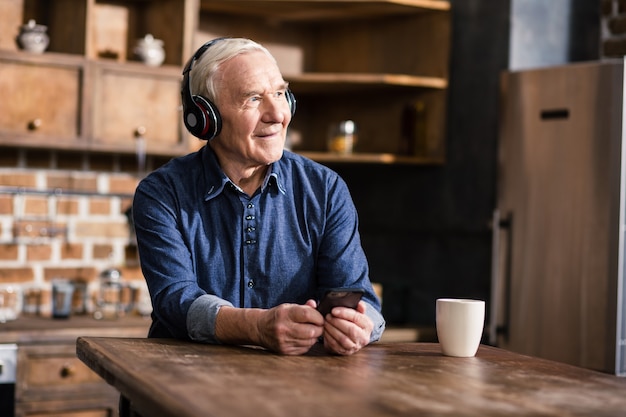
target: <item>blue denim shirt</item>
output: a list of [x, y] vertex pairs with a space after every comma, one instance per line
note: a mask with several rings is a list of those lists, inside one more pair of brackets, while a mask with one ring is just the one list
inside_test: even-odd
[[287, 151], [280, 160], [270, 166], [261, 188], [251, 197], [244, 193], [223, 173], [210, 146], [205, 146], [197, 152], [172, 160], [143, 179], [137, 187], [133, 204], [133, 216], [142, 270], [150, 290], [153, 306], [153, 320], [149, 337], [176, 337], [217, 344], [214, 325], [219, 308], [224, 305], [250, 308], [269, 308], [284, 303], [304, 303], [309, 299], [319, 299], [325, 290], [335, 287], [359, 287], [365, 289], [366, 313], [374, 323], [371, 341], [379, 340], [386, 324], [380, 312], [380, 302], [373, 291], [368, 274], [368, 264], [360, 242], [357, 213], [345, 182], [333, 171], [322, 165]]

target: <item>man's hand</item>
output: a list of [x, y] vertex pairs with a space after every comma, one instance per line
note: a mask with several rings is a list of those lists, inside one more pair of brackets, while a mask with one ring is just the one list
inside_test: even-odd
[[363, 301], [360, 301], [356, 309], [352, 309], [347, 307], [336, 307], [325, 317], [324, 328], [324, 345], [327, 350], [342, 355], [350, 355], [357, 352], [369, 343], [371, 334], [373, 329], [373, 324], [371, 320], [365, 313], [367, 307]]
[[289, 304], [283, 304], [265, 311], [258, 318], [257, 324], [259, 344], [275, 352], [287, 355], [299, 355], [308, 352], [322, 334], [324, 327], [324, 319], [315, 308], [316, 304], [314, 300], [309, 300], [305, 305]]

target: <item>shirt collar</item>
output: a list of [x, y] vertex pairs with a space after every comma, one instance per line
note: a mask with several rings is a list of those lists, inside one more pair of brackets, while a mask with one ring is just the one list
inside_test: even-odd
[[277, 191], [284, 196], [286, 193], [286, 189], [283, 181], [284, 175], [281, 175], [281, 165], [282, 157], [281, 160], [271, 164], [267, 172], [266, 177], [261, 187], [261, 192], [264, 192], [266, 188]]
[[[204, 199], [207, 201], [222, 193], [226, 186], [232, 186], [241, 191], [237, 185], [233, 183], [223, 171], [220, 166], [216, 156], [210, 145], [208, 143], [198, 152], [202, 152], [201, 159], [202, 159], [205, 181], [207, 188]], [[265, 190], [274, 190], [283, 195], [287, 194], [284, 183], [281, 179], [281, 160], [270, 165], [265, 178], [261, 186], [261, 192], [265, 192]]]

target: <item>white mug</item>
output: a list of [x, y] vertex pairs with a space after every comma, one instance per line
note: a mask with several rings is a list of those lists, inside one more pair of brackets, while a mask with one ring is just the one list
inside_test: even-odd
[[483, 334], [485, 313], [485, 302], [481, 300], [446, 298], [436, 299], [436, 326], [438, 339], [442, 349], [443, 354], [447, 356], [464, 357], [474, 357], [477, 351]]

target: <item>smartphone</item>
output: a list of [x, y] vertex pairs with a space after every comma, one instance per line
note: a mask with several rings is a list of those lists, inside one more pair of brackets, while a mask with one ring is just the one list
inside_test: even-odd
[[325, 317], [335, 306], [342, 306], [356, 309], [356, 308], [364, 293], [364, 290], [360, 288], [335, 288], [327, 291], [319, 303], [317, 309]]

